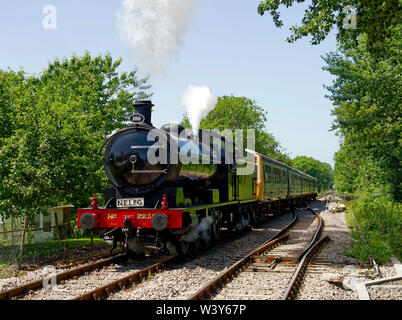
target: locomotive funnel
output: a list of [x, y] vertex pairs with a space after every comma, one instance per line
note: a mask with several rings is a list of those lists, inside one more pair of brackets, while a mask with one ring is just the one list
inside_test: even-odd
[[148, 124], [152, 126], [151, 119], [151, 114], [153, 105], [154, 106], [151, 101], [147, 100], [144, 100], [140, 101], [136, 101], [134, 104], [134, 106], [136, 110], [136, 112], [144, 116], [144, 123]]

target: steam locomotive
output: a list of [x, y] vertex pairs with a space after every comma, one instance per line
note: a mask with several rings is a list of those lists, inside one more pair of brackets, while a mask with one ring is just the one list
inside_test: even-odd
[[[179, 124], [167, 124], [158, 129], [151, 124], [151, 113], [153, 105], [151, 101], [137, 101], [134, 105], [136, 112], [130, 118], [131, 124], [112, 135], [105, 144], [104, 159], [104, 166], [106, 174], [113, 186], [105, 190], [105, 207], [99, 207], [95, 196], [90, 208], [78, 209], [78, 227], [100, 234], [102, 238], [113, 243], [113, 249], [120, 242], [130, 251], [140, 254], [148, 247], [162, 252], [186, 255], [203, 247], [208, 247], [218, 238], [223, 230], [230, 232], [243, 229], [292, 207], [309, 202], [317, 196], [317, 180], [278, 161], [251, 150], [244, 150], [250, 160], [225, 162], [228, 152], [227, 146], [231, 146], [229, 153], [239, 151], [235, 144], [223, 136], [212, 134], [211, 140], [198, 139], [191, 135]], [[252, 165], [252, 170], [247, 174], [238, 174], [243, 165]], [[149, 159], [150, 151], [155, 157], [165, 156], [165, 162], [156, 162]], [[197, 161], [182, 161], [190, 156]], [[203, 135], [204, 131], [200, 129], [199, 136]], [[156, 139], [150, 139], [153, 133]], [[218, 148], [212, 144], [218, 142]]]

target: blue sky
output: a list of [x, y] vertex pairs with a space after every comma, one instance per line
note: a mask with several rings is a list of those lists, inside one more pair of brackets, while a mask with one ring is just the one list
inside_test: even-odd
[[[327, 92], [322, 85], [331, 83], [332, 78], [328, 72], [322, 70], [324, 63], [320, 56], [336, 48], [335, 34], [331, 34], [320, 46], [312, 46], [306, 38], [289, 45], [285, 40], [292, 24], [299, 23], [305, 8], [301, 5], [282, 10], [285, 26], [281, 29], [275, 28], [270, 15], [260, 16], [257, 12], [258, 0], [202, 0], [185, 37], [178, 57], [169, 62], [165, 74], [152, 76], [149, 83], [153, 86], [155, 110], [153, 117], [153, 125], [160, 126], [170, 121], [180, 121], [184, 112], [179, 103], [180, 97], [189, 85], [207, 85], [217, 96], [226, 95], [245, 96], [256, 100], [259, 105], [268, 111], [267, 129], [276, 137], [291, 156], [306, 155], [333, 164], [333, 154], [338, 150], [339, 140], [330, 130], [332, 119], [330, 112], [332, 105], [324, 96]], [[116, 14], [123, 0], [94, 1], [60, 0], [0, 0], [0, 69], [17, 69], [22, 68], [28, 72], [40, 72], [54, 57], [70, 57], [73, 53], [82, 54], [86, 49], [94, 55], [109, 53], [115, 58], [123, 57], [122, 69], [131, 70], [139, 64], [132, 51], [120, 38], [116, 25]], [[45, 30], [41, 24], [45, 16], [42, 12], [45, 5], [54, 5], [57, 10], [57, 30]], [[146, 75], [145, 70], [138, 70], [141, 77]]]

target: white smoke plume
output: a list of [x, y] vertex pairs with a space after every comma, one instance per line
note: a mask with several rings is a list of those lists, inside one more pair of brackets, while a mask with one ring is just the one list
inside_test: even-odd
[[214, 220], [211, 216], [207, 216], [200, 221], [194, 229], [187, 234], [183, 236], [183, 240], [187, 241], [188, 242], [193, 242], [200, 238], [204, 241], [204, 243], [208, 245], [209, 244], [211, 240], [210, 230], [212, 223], [213, 225]]
[[217, 97], [208, 87], [204, 86], [193, 86], [191, 84], [181, 98], [181, 102], [180, 102], [186, 113], [190, 122], [195, 137], [197, 137], [202, 119], [212, 110], [214, 109], [218, 101]]
[[199, 4], [199, 0], [123, 0], [122, 6], [117, 14], [117, 26], [122, 38], [130, 45], [138, 59], [138, 65], [143, 68], [152, 73], [164, 72], [166, 64], [169, 60], [177, 56], [182, 45], [184, 37], [189, 27], [193, 15]]

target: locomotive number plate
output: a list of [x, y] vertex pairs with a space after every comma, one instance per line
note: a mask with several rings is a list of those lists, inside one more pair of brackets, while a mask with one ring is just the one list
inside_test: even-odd
[[140, 220], [151, 220], [153, 216], [153, 214], [149, 213], [140, 214], [140, 212], [137, 216], [137, 219]]
[[144, 205], [144, 198], [128, 198], [124, 199], [117, 199], [117, 207], [121, 208], [136, 207], [143, 207]]

